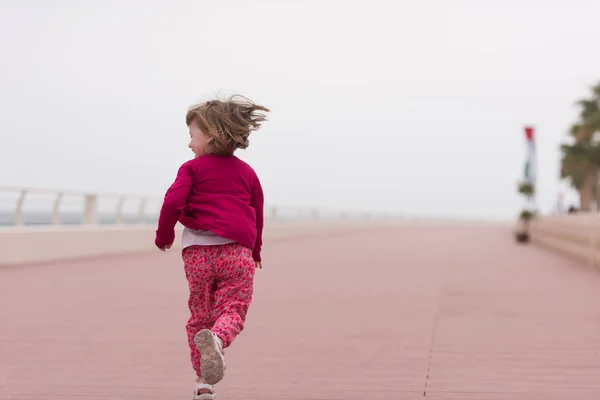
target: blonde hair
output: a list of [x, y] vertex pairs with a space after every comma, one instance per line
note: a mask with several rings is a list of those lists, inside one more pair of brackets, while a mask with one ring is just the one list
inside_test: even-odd
[[249, 145], [249, 137], [250, 133], [260, 128], [262, 122], [267, 120], [265, 113], [271, 111], [267, 108], [256, 104], [244, 96], [235, 95], [224, 101], [220, 100], [212, 100], [192, 106], [188, 110], [186, 116], [186, 125], [190, 126], [194, 122], [209, 139], [206, 154], [225, 156], [232, 155], [236, 149], [246, 149]]

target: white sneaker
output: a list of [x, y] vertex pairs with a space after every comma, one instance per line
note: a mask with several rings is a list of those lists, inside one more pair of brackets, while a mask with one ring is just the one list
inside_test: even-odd
[[225, 370], [225, 363], [222, 346], [222, 341], [208, 329], [203, 329], [195, 335], [194, 341], [198, 350], [201, 353], [200, 366], [202, 376], [208, 384], [213, 385], [223, 379]]
[[215, 400], [216, 398], [215, 392], [213, 386], [206, 383], [199, 382], [197, 381], [195, 390], [193, 396], [193, 400]]

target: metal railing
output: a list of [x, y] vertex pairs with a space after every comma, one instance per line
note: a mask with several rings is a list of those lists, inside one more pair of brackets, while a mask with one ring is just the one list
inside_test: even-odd
[[158, 197], [118, 194], [108, 194], [88, 193], [76, 191], [47, 189], [24, 187], [14, 187], [0, 186], [0, 225], [9, 226], [42, 225], [65, 225], [130, 224], [155, 223], [162, 199]]
[[[45, 189], [38, 188], [7, 186], [0, 186], [0, 226], [65, 225], [147, 224], [155, 224], [162, 205], [163, 197], [121, 194], [110, 194], [90, 193], [78, 191]], [[385, 218], [390, 215], [374, 215], [362, 212], [337, 211], [304, 207], [265, 206], [265, 220], [320, 220]]]

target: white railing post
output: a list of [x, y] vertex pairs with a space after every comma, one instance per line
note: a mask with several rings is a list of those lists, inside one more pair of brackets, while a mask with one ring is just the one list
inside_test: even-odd
[[117, 224], [123, 224], [124, 220], [123, 219], [123, 208], [126, 200], [126, 196], [120, 196], [116, 207], [116, 212], [115, 219]]
[[136, 219], [138, 223], [142, 223], [144, 219], [145, 211], [146, 206], [148, 201], [148, 198], [145, 197], [141, 199], [140, 202]]
[[83, 224], [89, 225], [93, 225], [97, 223], [97, 202], [98, 196], [94, 194], [86, 194], [84, 198], [84, 203]]
[[54, 203], [51, 218], [53, 226], [54, 225], [60, 225], [60, 207], [63, 196], [63, 193], [58, 192], [56, 196]]
[[14, 222], [15, 226], [22, 226], [24, 225], [23, 214], [23, 206], [28, 192], [27, 189], [22, 189], [20, 193], [20, 195], [15, 208], [14, 218]]
[[276, 220], [277, 218], [277, 208], [273, 206], [273, 207], [270, 208], [270, 217], [272, 220]]

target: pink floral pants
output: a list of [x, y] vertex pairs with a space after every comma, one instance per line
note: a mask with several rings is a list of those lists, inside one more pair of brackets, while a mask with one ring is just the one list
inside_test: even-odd
[[195, 345], [194, 340], [196, 333], [203, 329], [209, 329], [221, 338], [224, 348], [229, 347], [237, 335], [243, 330], [247, 311], [252, 300], [255, 266], [251, 249], [236, 243], [222, 245], [208, 246], [192, 246], [182, 249], [182, 256], [186, 275], [189, 285], [190, 294], [188, 303], [191, 314], [186, 326], [191, 355], [192, 365], [198, 376], [201, 376], [200, 369], [200, 354]]

